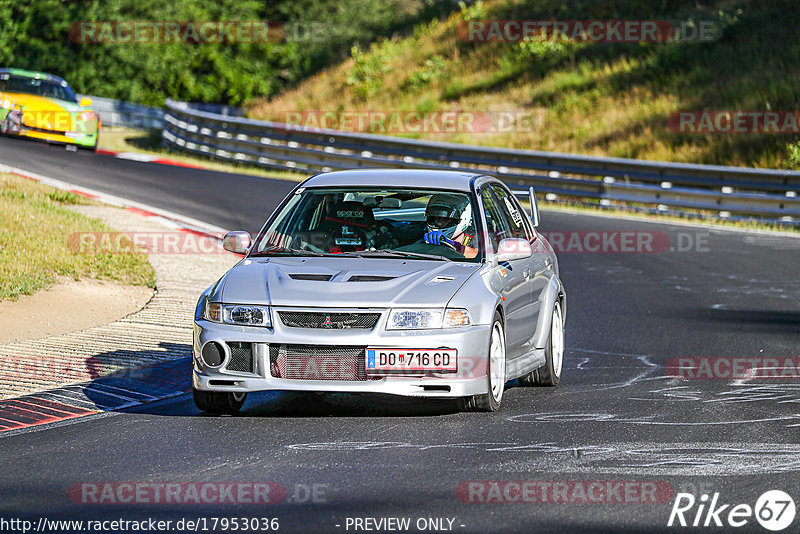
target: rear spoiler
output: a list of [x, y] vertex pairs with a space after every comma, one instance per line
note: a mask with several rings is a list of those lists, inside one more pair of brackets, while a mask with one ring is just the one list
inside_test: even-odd
[[534, 227], [538, 227], [539, 223], [539, 216], [538, 205], [536, 199], [534, 188], [530, 187], [527, 191], [521, 191], [517, 190], [513, 191], [513, 194], [518, 197], [528, 197], [530, 202], [531, 210], [531, 216], [530, 214], [531, 221]]

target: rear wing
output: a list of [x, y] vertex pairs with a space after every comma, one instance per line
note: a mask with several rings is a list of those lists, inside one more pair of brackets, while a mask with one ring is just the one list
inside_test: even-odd
[[539, 216], [538, 205], [536, 199], [534, 188], [530, 187], [527, 191], [520, 191], [518, 190], [512, 191], [515, 196], [520, 197], [528, 197], [530, 202], [531, 210], [531, 216], [530, 214], [531, 221], [534, 227], [538, 227], [539, 223]]

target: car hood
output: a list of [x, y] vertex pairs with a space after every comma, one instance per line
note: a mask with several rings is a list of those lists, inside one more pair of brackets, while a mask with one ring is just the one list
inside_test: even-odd
[[256, 304], [292, 307], [444, 307], [463, 284], [481, 268], [477, 263], [373, 258], [329, 258], [304, 257], [274, 258], [245, 259], [231, 269], [216, 286], [209, 297], [214, 301], [237, 304]]
[[0, 92], [0, 100], [8, 100], [17, 106], [22, 106], [24, 110], [35, 111], [42, 111], [65, 112], [75, 113], [84, 111], [89, 108], [82, 108], [76, 103], [53, 98], [24, 93], [4, 92]]

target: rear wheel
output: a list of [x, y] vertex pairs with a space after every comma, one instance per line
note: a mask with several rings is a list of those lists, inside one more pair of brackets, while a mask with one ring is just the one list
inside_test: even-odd
[[554, 306], [550, 333], [547, 345], [545, 349], [546, 362], [543, 366], [520, 378], [520, 384], [528, 386], [556, 386], [559, 384], [563, 361], [564, 345], [564, 338], [563, 317], [560, 304], [557, 300]]
[[498, 410], [501, 404], [506, 380], [506, 353], [504, 329], [501, 316], [496, 312], [494, 319], [490, 339], [487, 361], [488, 366], [487, 371], [487, 393], [464, 398], [461, 402], [461, 409], [465, 411], [479, 411], [490, 412]]
[[204, 391], [192, 388], [193, 399], [198, 409], [205, 412], [219, 414], [233, 414], [238, 412], [242, 407], [246, 399], [247, 393], [243, 392], [226, 392]]

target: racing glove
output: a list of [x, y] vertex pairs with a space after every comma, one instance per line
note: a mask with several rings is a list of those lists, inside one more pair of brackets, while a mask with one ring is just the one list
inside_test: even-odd
[[450, 239], [442, 232], [438, 230], [433, 230], [426, 233], [423, 238], [424, 242], [430, 244], [441, 245], [443, 241], [455, 247], [458, 246], [456, 242]]

